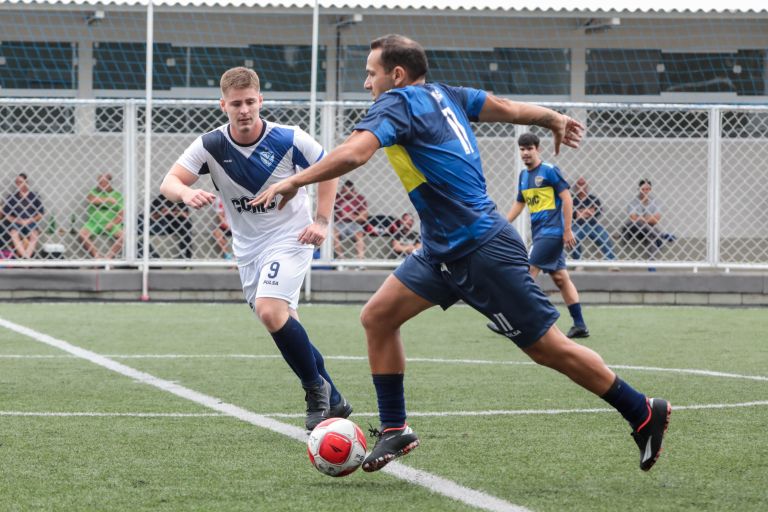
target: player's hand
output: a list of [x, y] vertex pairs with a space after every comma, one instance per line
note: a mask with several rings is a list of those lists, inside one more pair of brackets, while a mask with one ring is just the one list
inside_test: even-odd
[[215, 203], [217, 199], [216, 195], [200, 189], [195, 189], [189, 188], [181, 193], [181, 199], [186, 205], [195, 209], [199, 209], [205, 206], [210, 205]]
[[248, 202], [249, 205], [254, 206], [260, 205], [265, 208], [269, 205], [278, 194], [282, 196], [277, 208], [280, 210], [297, 194], [299, 187], [294, 185], [290, 178], [276, 183], [272, 185]]
[[563, 239], [564, 245], [566, 249], [571, 250], [576, 246], [576, 241], [572, 231], [568, 230], [569, 231], [565, 231], [563, 235]]
[[298, 239], [302, 244], [309, 244], [320, 247], [327, 237], [328, 229], [328, 221], [322, 218], [319, 218], [301, 232]]
[[579, 144], [583, 136], [585, 130], [585, 126], [577, 120], [565, 115], [562, 115], [557, 127], [553, 128], [555, 154], [559, 155], [560, 145], [564, 144], [575, 149], [579, 147]]

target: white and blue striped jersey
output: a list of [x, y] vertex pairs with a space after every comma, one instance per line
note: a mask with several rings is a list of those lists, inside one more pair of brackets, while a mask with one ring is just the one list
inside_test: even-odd
[[247, 146], [240, 145], [231, 138], [228, 123], [197, 138], [186, 150], [176, 163], [196, 175], [210, 174], [213, 183], [223, 203], [233, 236], [233, 249], [239, 266], [250, 264], [266, 249], [281, 246], [301, 246], [311, 250], [312, 246], [300, 244], [298, 240], [299, 233], [312, 222], [308, 195], [305, 188], [301, 188], [294, 199], [281, 210], [276, 209], [281, 197], [277, 196], [266, 208], [253, 208], [246, 204], [262, 190], [279, 181], [289, 177], [324, 157], [322, 146], [300, 128], [263, 121], [265, 127], [257, 142]]

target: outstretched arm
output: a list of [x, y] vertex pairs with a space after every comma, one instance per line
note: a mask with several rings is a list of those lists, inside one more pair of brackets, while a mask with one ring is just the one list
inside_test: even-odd
[[365, 164], [381, 146], [377, 137], [367, 130], [354, 131], [342, 144], [341, 144], [320, 161], [312, 165], [303, 171], [272, 185], [248, 203], [253, 206], [269, 204], [279, 193], [282, 197], [277, 209], [282, 209], [296, 194], [299, 188], [310, 184], [337, 178]]
[[555, 155], [559, 153], [561, 143], [573, 148], [578, 148], [585, 128], [581, 123], [569, 117], [544, 107], [527, 103], [516, 102], [490, 94], [488, 95], [478, 117], [481, 122], [502, 122], [526, 125], [535, 125], [551, 130], [554, 138]]

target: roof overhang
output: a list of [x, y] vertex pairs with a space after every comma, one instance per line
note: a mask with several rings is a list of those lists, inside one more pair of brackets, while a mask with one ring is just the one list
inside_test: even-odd
[[[698, 0], [652, 0], [648, 1], [614, 0], [539, 0], [532, 9], [530, 1], [508, 0], [319, 0], [319, 8], [324, 9], [378, 9], [397, 10], [410, 9], [468, 11], [501, 11], [526, 13], [593, 14], [600, 13], [625, 14], [733, 14], [764, 13], [768, 12], [768, 2], [761, 0], [731, 0], [727, 2], [709, 2]], [[159, 7], [251, 7], [309, 9], [315, 5], [314, 0], [154, 0], [153, 5]], [[0, 4], [14, 4], [36, 6], [117, 6], [138, 7], [148, 5], [148, 0], [0, 0]]]

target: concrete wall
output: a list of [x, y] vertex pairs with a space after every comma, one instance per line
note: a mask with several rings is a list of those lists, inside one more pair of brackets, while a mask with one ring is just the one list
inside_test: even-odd
[[[719, 305], [768, 306], [768, 274], [695, 274], [687, 272], [623, 272], [619, 274], [602, 272], [575, 272], [571, 276], [579, 290], [583, 304]], [[141, 293], [141, 273], [134, 270], [37, 270], [0, 268], [0, 300], [138, 300]], [[150, 299], [158, 301], [168, 300], [215, 301], [243, 301], [238, 274], [233, 270], [188, 271], [156, 270], [149, 273]], [[328, 270], [312, 271], [312, 302], [362, 302], [368, 299], [390, 272], [384, 271], [347, 272]], [[540, 279], [539, 283], [555, 303], [561, 303], [560, 296], [549, 279]]]

